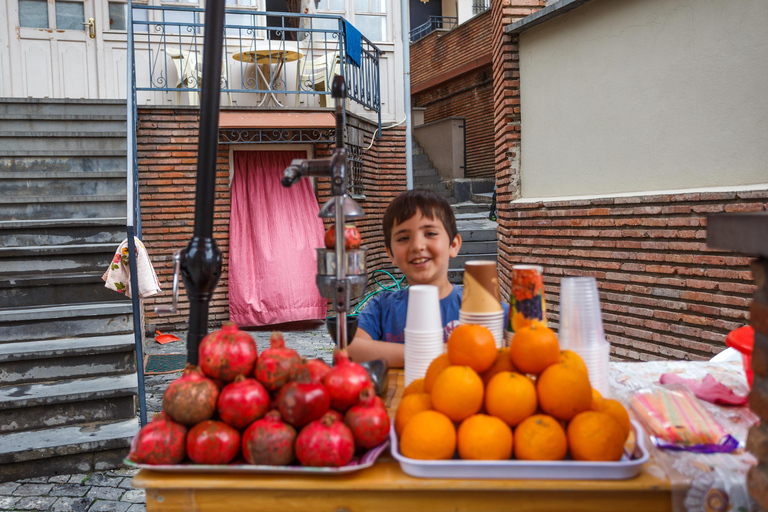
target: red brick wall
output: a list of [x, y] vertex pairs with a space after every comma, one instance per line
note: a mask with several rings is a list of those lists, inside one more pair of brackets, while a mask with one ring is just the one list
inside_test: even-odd
[[[487, 11], [449, 32], [433, 32], [410, 46], [411, 72], [411, 86], [415, 88], [428, 82], [433, 86], [412, 94], [412, 106], [426, 108], [424, 115], [426, 123], [450, 117], [461, 117], [465, 119], [466, 139], [466, 164], [465, 177], [470, 178], [494, 178], [493, 143], [493, 86], [492, 67], [490, 63], [491, 31], [491, 12]], [[470, 71], [454, 76], [461, 66], [474, 67]], [[479, 59], [483, 65], [470, 66]]]
[[511, 265], [525, 263], [544, 266], [548, 313], [551, 327], [558, 328], [559, 284], [562, 277], [588, 275], [597, 279], [600, 292], [605, 330], [615, 358], [630, 360], [670, 359], [708, 359], [723, 348], [725, 335], [731, 330], [747, 323], [749, 297], [753, 289], [748, 257], [731, 253], [706, 249], [706, 213], [727, 211], [761, 211], [767, 209], [768, 191], [688, 193], [522, 203], [513, 201], [520, 198], [519, 145], [521, 134], [518, 51], [518, 37], [505, 34], [504, 27], [542, 5], [536, 0], [506, 0], [493, 3], [495, 139], [500, 277], [505, 295], [509, 293]]
[[[189, 308], [184, 287], [180, 284], [178, 314], [157, 316], [153, 311], [156, 305], [170, 305], [172, 282], [172, 253], [186, 246], [193, 233], [197, 154], [198, 109], [142, 108], [138, 114], [138, 165], [143, 239], [161, 284], [161, 294], [143, 300], [147, 321], [167, 330], [187, 329]], [[364, 155], [363, 181], [366, 198], [360, 202], [368, 215], [356, 223], [362, 234], [365, 248], [369, 249], [368, 256], [369, 272], [377, 268], [389, 268], [381, 233], [381, 220], [384, 210], [393, 196], [405, 189], [405, 146], [404, 127], [387, 130]], [[216, 185], [214, 237], [223, 254], [222, 276], [214, 293], [210, 308], [209, 324], [214, 328], [228, 319], [228, 262], [230, 201], [229, 178], [229, 145], [219, 145]], [[327, 178], [318, 179], [318, 199], [320, 206], [329, 198], [330, 184]], [[349, 120], [366, 133], [364, 140], [368, 145], [375, 127], [366, 121], [353, 118]], [[317, 158], [329, 156], [332, 146], [317, 144], [314, 151]]]

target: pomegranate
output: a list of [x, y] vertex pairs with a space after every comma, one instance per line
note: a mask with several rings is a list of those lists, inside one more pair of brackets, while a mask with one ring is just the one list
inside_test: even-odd
[[270, 341], [270, 348], [263, 351], [256, 364], [255, 377], [264, 385], [267, 390], [272, 391], [279, 389], [288, 382], [296, 379], [301, 364], [301, 358], [297, 352], [291, 349], [285, 347], [285, 342], [281, 333], [277, 332], [273, 332]]
[[215, 383], [204, 375], [200, 368], [191, 364], [187, 364], [183, 375], [169, 384], [163, 396], [162, 405], [163, 409], [173, 420], [186, 426], [190, 426], [211, 418], [215, 411], [219, 391]]
[[343, 422], [343, 415], [339, 412], [333, 409], [329, 409], [325, 416], [331, 415], [336, 421]]
[[268, 392], [257, 380], [248, 378], [242, 375], [238, 375], [233, 382], [224, 387], [219, 396], [217, 406], [220, 419], [232, 427], [242, 429], [264, 416], [269, 409], [270, 399]]
[[331, 371], [324, 377], [323, 382], [329, 393], [331, 398], [331, 407], [342, 412], [346, 411], [350, 407], [358, 402], [360, 393], [364, 388], [372, 384], [370, 377], [364, 368], [358, 364], [351, 361], [348, 356], [346, 350], [341, 351], [337, 350], [334, 354], [334, 360], [335, 364]]
[[312, 422], [305, 426], [298, 435], [296, 442], [296, 455], [303, 466], [324, 467], [337, 467], [347, 465], [354, 455], [355, 448], [353, 435], [350, 429], [342, 422], [337, 420], [333, 414], [326, 414], [323, 418]]
[[238, 455], [240, 443], [240, 433], [235, 429], [221, 421], [208, 420], [199, 423], [190, 429], [187, 438], [187, 454], [192, 461], [199, 464], [228, 464]]
[[315, 359], [311, 359], [306, 362], [306, 366], [310, 374], [312, 382], [321, 383], [324, 377], [327, 373], [331, 371], [331, 367], [321, 359], [317, 358]]
[[321, 418], [328, 410], [330, 406], [330, 396], [323, 385], [312, 381], [309, 371], [304, 365], [297, 380], [290, 382], [281, 388], [278, 399], [279, 409], [284, 420], [295, 427], [299, 428], [310, 422]]
[[377, 404], [373, 386], [369, 386], [361, 391], [359, 403], [348, 410], [345, 415], [344, 422], [352, 431], [357, 448], [368, 449], [376, 447], [388, 438], [390, 427], [390, 419], [385, 408]]
[[247, 462], [251, 464], [266, 465], [288, 465], [295, 459], [294, 444], [297, 436], [296, 431], [292, 426], [282, 422], [280, 413], [276, 410], [272, 410], [263, 418], [252, 423], [244, 432], [242, 438], [242, 452]]
[[258, 355], [256, 343], [247, 333], [239, 330], [236, 324], [230, 322], [224, 324], [220, 331], [213, 332], [204, 337], [199, 346], [199, 354], [200, 366], [204, 373], [210, 377], [220, 379], [226, 382], [231, 382], [238, 374], [250, 375], [254, 368]]
[[163, 411], [154, 416], [152, 421], [141, 428], [132, 441], [128, 459], [137, 463], [154, 464], [179, 464], [185, 456], [185, 438], [188, 430], [183, 426], [172, 421]]
[[[359, 230], [354, 225], [346, 224], [344, 229], [345, 249], [348, 250], [352, 250], [359, 249], [361, 244], [361, 236]], [[327, 249], [335, 249], [335, 225], [332, 225], [326, 232], [324, 241]]]

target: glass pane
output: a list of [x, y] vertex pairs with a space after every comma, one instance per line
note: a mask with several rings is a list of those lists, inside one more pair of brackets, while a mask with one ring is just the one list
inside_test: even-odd
[[144, 22], [148, 22], [148, 17], [149, 11], [145, 9], [138, 9], [134, 8], [133, 10], [134, 32], [140, 33], [144, 33], [148, 32], [148, 25], [144, 24], [136, 24], [135, 22], [141, 21]]
[[108, 5], [109, 13], [109, 30], [126, 30], [127, 8], [127, 4], [110, 2]]
[[[339, 21], [335, 19], [320, 18], [316, 18], [311, 20], [311, 28], [316, 31], [313, 32], [313, 39], [318, 40], [328, 40], [329, 47], [333, 44], [338, 41]], [[327, 30], [330, 32], [323, 32], [323, 30]], [[315, 51], [318, 51], [317, 46]]]
[[319, 11], [337, 11], [341, 12], [345, 11], [344, 0], [320, 0], [317, 9]]
[[240, 38], [245, 40], [245, 45], [249, 45], [251, 40], [254, 36], [252, 27], [256, 27], [256, 16], [247, 14], [225, 14], [225, 32], [227, 36]]
[[200, 27], [195, 27], [190, 24], [196, 23], [199, 19], [198, 13], [174, 11], [164, 11], [164, 22], [173, 24], [165, 25], [165, 32], [169, 34], [176, 34], [180, 33], [185, 34], [191, 34], [200, 32]]
[[21, 27], [40, 28], [49, 28], [47, 2], [44, 0], [19, 0], [19, 24]]
[[359, 13], [363, 12], [367, 12], [386, 13], [385, 0], [355, 0], [355, 10]]
[[85, 25], [82, 24], [85, 20], [85, 9], [82, 2], [56, 2], [56, 28], [60, 30], [85, 30]]
[[386, 16], [357, 15], [355, 19], [355, 24], [362, 34], [372, 41], [386, 41]]
[[386, 7], [385, 0], [370, 0], [370, 6], [371, 12], [385, 13], [386, 11]]

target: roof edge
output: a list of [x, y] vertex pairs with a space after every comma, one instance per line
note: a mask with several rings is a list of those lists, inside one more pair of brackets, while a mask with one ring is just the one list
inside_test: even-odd
[[554, 18], [579, 7], [591, 0], [560, 0], [528, 16], [508, 25], [504, 31], [508, 34], [518, 34], [524, 31], [546, 22]]

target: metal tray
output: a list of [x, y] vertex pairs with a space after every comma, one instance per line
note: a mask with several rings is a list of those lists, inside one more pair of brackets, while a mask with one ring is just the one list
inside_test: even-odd
[[472, 461], [456, 459], [435, 461], [427, 460], [417, 460], [405, 457], [400, 453], [396, 434], [393, 427], [390, 432], [391, 448], [392, 455], [399, 463], [403, 472], [413, 477], [426, 478], [470, 479], [531, 479], [554, 480], [619, 480], [633, 478], [640, 472], [641, 466], [649, 460], [650, 456], [645, 446], [641, 428], [636, 422], [632, 421], [637, 442], [634, 452], [630, 454], [626, 452], [619, 462], [589, 462], [569, 460], [555, 461], [526, 461], [516, 460], [494, 461]]
[[269, 474], [312, 475], [336, 475], [350, 473], [371, 467], [381, 454], [386, 451], [390, 444], [388, 440], [360, 456], [356, 456], [346, 466], [325, 468], [317, 467], [306, 467], [299, 465], [280, 466], [254, 465], [242, 463], [236, 463], [225, 465], [204, 465], [191, 463], [174, 465], [162, 465], [140, 464], [124, 458], [124, 463], [131, 467], [163, 472], [204, 473], [246, 473]]

